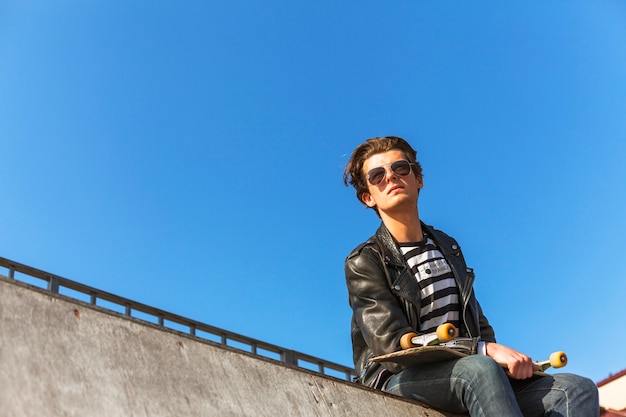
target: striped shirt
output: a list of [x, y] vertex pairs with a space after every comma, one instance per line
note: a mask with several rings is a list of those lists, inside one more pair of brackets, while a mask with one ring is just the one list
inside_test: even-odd
[[436, 331], [438, 325], [446, 323], [453, 323], [458, 329], [460, 322], [460, 302], [459, 291], [450, 267], [440, 251], [430, 237], [425, 235], [425, 239], [419, 242], [400, 243], [400, 248], [419, 285], [421, 302], [420, 321], [420, 332], [427, 333]]

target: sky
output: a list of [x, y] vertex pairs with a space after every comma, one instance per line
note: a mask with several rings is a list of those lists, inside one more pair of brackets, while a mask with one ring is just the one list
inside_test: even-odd
[[192, 1], [4, 0], [0, 12], [0, 256], [217, 327], [352, 367], [349, 308], [342, 264], [349, 252], [374, 233], [380, 222], [342, 182], [343, 170], [353, 149], [368, 137], [391, 135], [404, 137], [417, 149], [426, 182], [418, 204], [423, 221], [457, 238], [476, 277], [475, 292], [500, 342], [542, 360], [558, 349], [569, 353], [567, 370], [599, 381], [625, 368], [626, 218], [626, 4], [622, 0], [497, 2], [351, 1]]

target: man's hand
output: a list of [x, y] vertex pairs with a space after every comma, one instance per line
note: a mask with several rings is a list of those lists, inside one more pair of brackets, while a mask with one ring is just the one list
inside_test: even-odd
[[486, 344], [486, 354], [498, 363], [505, 366], [508, 370], [508, 374], [515, 379], [524, 379], [529, 378], [533, 375], [533, 371], [539, 370], [538, 365], [534, 364], [529, 356], [503, 345], [491, 342]]

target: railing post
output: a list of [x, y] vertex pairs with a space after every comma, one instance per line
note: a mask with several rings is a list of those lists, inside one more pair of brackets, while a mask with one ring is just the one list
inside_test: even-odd
[[57, 277], [55, 276], [49, 276], [48, 286], [48, 290], [53, 293], [58, 294], [59, 292], [59, 281]]
[[295, 352], [291, 350], [285, 350], [283, 353], [283, 362], [284, 362], [288, 364], [295, 365], [297, 366], [298, 364], [297, 358]]

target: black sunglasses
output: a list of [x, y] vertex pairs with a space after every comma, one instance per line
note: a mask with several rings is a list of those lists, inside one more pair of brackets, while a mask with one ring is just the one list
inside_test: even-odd
[[404, 177], [411, 173], [411, 163], [406, 160], [399, 160], [389, 164], [388, 164], [374, 168], [368, 171], [366, 177], [368, 181], [371, 185], [378, 185], [385, 179], [386, 175], [386, 171], [385, 167], [390, 165], [392, 172], [399, 176]]

